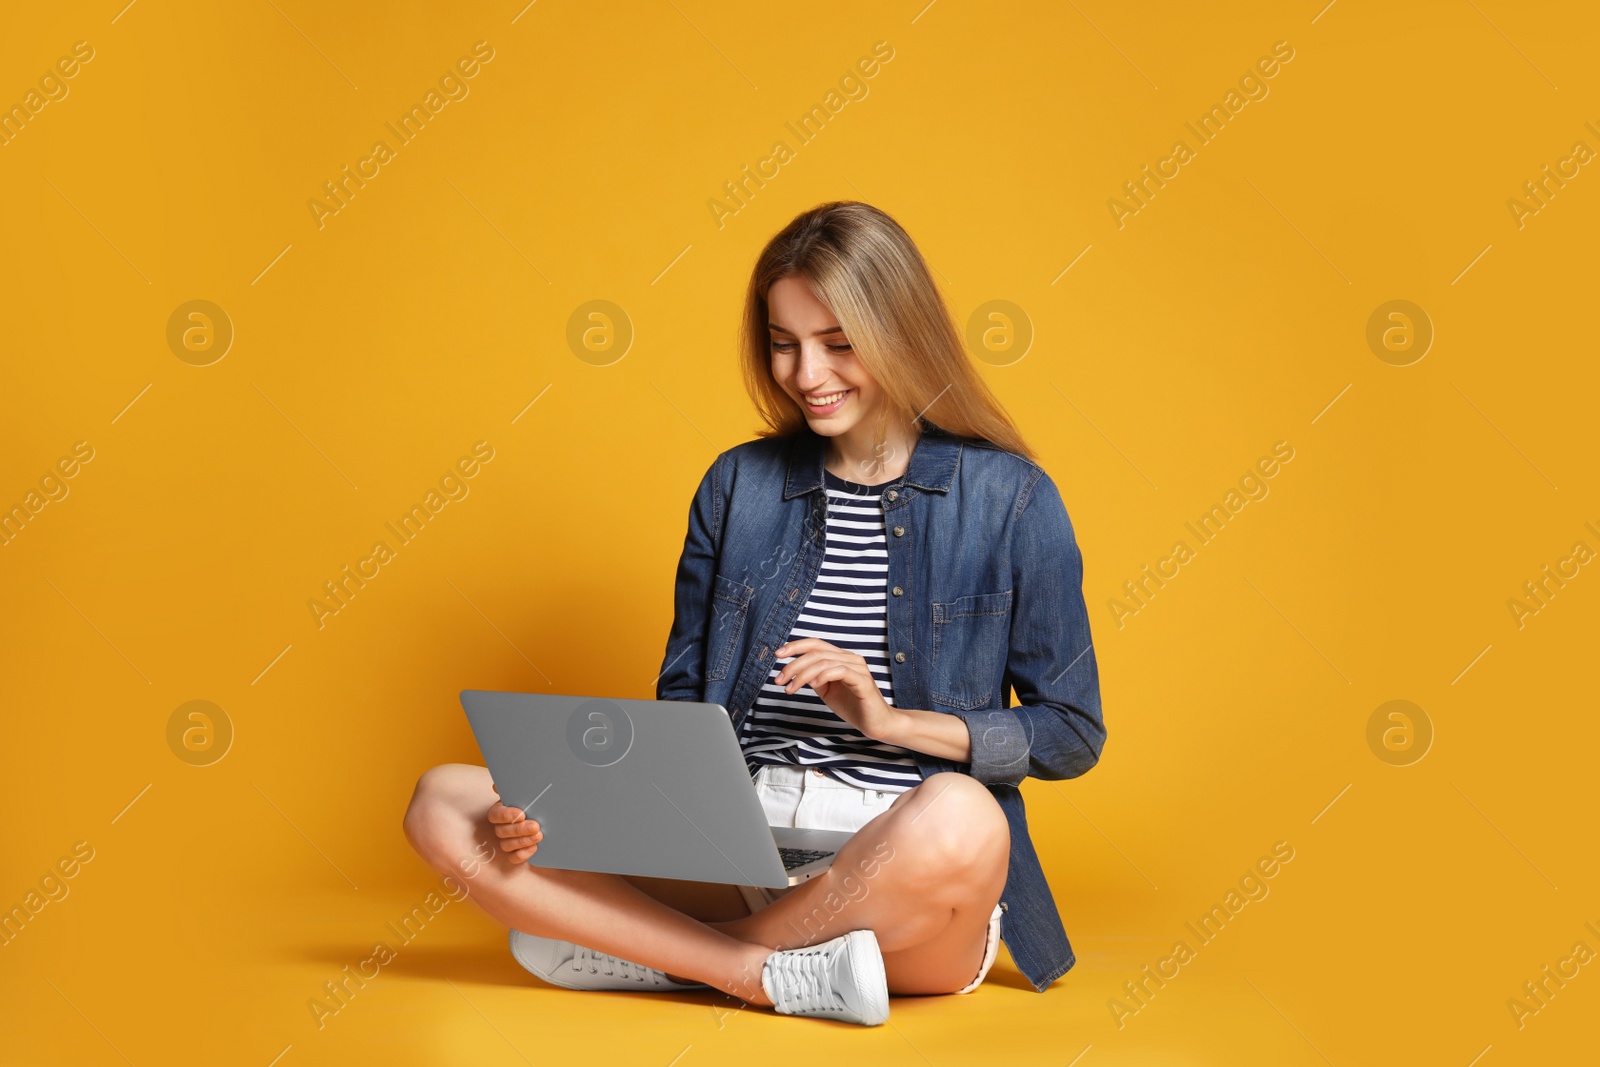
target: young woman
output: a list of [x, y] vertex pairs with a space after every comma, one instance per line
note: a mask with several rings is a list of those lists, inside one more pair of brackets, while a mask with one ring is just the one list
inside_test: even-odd
[[[537, 823], [501, 804], [485, 767], [445, 764], [422, 775], [403, 824], [413, 847], [440, 872], [474, 871], [472, 898], [508, 928], [515, 958], [546, 981], [576, 989], [721, 990], [775, 1011], [876, 1025], [887, 1019], [889, 994], [967, 993], [984, 980], [1003, 938], [1016, 965], [1040, 993], [1076, 962], [1029, 835], [1019, 785], [1024, 778], [1061, 779], [1081, 775], [1099, 760], [1105, 737], [1078, 547], [1061, 497], [969, 360], [924, 261], [906, 232], [881, 210], [839, 201], [800, 214], [761, 253], [747, 291], [741, 344], [744, 380], [768, 431], [717, 456], [692, 500], [657, 699], [713, 702], [726, 707], [771, 824], [857, 831], [824, 874], [785, 890], [530, 867], [543, 835]], [[507, 862], [476, 865], [497, 846]]]

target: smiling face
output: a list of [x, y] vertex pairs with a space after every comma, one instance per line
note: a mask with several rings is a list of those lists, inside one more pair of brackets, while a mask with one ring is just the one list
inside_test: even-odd
[[856, 355], [833, 313], [818, 299], [804, 279], [789, 275], [772, 284], [768, 294], [771, 370], [776, 383], [802, 408], [811, 429], [820, 435], [839, 438], [861, 425], [862, 430], [853, 436], [866, 438], [884, 396]]

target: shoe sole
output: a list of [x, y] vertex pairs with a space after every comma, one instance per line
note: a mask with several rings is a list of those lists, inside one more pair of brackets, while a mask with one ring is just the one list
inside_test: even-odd
[[[536, 977], [552, 985], [573, 990], [589, 992], [608, 990], [597, 990], [593, 987], [560, 981], [544, 971], [520, 951], [519, 947], [531, 949], [535, 943], [550, 940], [513, 929], [507, 934], [511, 955], [523, 968]], [[661, 992], [691, 992], [709, 989], [709, 986], [702, 984], [685, 988], [671, 989], [646, 989], [642, 987], [638, 991]], [[631, 989], [621, 991], [635, 991]]]
[[512, 956], [525, 970], [549, 984], [568, 989], [581, 990], [587, 988], [557, 980], [526, 956], [522, 950], [526, 947], [531, 947], [530, 942], [547, 940], [512, 929], [508, 935], [509, 946]]
[[871, 1007], [878, 1010], [879, 1017], [874, 1020], [870, 1017], [859, 1024], [870, 1026], [880, 1025], [888, 1019], [889, 1010], [885, 964], [874, 932], [870, 928], [850, 932], [847, 937], [852, 957], [853, 970], [859, 982], [870, 983]]

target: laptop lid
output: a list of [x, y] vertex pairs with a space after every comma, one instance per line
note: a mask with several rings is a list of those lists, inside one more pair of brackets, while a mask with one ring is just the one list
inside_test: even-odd
[[725, 708], [709, 703], [464, 690], [460, 698], [483, 757], [505, 805], [520, 808], [540, 823], [545, 836], [529, 862], [533, 866], [781, 888], [790, 884]]

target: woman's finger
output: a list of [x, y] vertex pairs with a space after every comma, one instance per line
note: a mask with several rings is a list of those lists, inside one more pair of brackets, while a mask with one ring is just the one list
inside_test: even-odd
[[852, 665], [844, 661], [835, 659], [829, 659], [814, 662], [799, 670], [791, 678], [787, 688], [790, 693], [809, 683], [814, 689], [815, 681], [839, 677], [838, 675], [824, 675], [823, 672], [840, 668], [850, 670]]
[[505, 839], [501, 840], [501, 849], [507, 853], [538, 846], [542, 839], [542, 835], [531, 835]]
[[775, 654], [780, 657], [793, 655], [797, 656], [819, 651], [843, 652], [837, 646], [818, 638], [803, 638], [790, 641], [779, 647]]
[[780, 671], [777, 680], [780, 685], [793, 685], [797, 689], [815, 670], [827, 665], [842, 662], [838, 657], [820, 651], [806, 654], [792, 661]]
[[513, 833], [522, 831], [518, 829], [535, 821], [524, 817], [522, 813], [513, 810], [509, 819], [497, 820], [491, 819], [491, 825], [500, 836], [506, 836], [508, 831]]
[[[841, 666], [830, 670], [821, 674], [811, 682], [814, 689], [826, 701], [826, 695], [835, 695], [835, 685], [853, 694], [858, 701], [866, 696], [856, 674], [845, 667]], [[854, 726], [853, 714], [841, 711], [835, 712]]]
[[780, 647], [779, 657], [798, 652], [789, 662], [780, 668], [777, 682], [782, 685], [794, 677], [795, 672], [817, 663], [829, 663], [848, 662], [867, 670], [867, 665], [863, 655], [843, 649], [816, 638], [805, 638]]
[[813, 691], [828, 681], [843, 681], [846, 686], [850, 685], [850, 666], [843, 664], [830, 664], [812, 673], [805, 681], [805, 685], [810, 685]]

